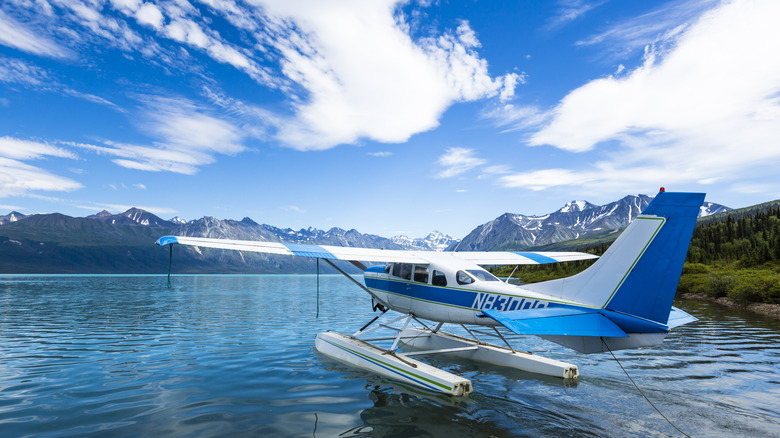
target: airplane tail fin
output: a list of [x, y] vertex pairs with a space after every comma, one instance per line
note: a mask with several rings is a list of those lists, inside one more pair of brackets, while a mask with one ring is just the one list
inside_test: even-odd
[[[674, 193], [661, 191], [643, 211], [626, 229], [597, 262], [583, 272], [568, 278], [541, 283], [525, 285], [524, 288], [603, 309], [602, 313], [607, 317], [624, 315], [662, 326], [668, 326], [673, 301], [697, 217], [704, 198], [704, 193]], [[629, 323], [626, 332], [632, 331]], [[614, 320], [620, 325], [628, 325]]]

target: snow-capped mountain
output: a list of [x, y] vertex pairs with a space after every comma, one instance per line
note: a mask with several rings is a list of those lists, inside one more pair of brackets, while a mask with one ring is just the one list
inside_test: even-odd
[[0, 225], [2, 225], [8, 223], [15, 222], [28, 216], [15, 211], [12, 211], [12, 212], [6, 215], [4, 215], [0, 216]]
[[172, 223], [164, 220], [153, 214], [141, 209], [135, 208], [131, 208], [120, 214], [112, 214], [105, 210], [93, 215], [87, 216], [87, 219], [94, 219], [109, 223], [116, 225], [139, 225], [157, 227], [168, 227], [172, 225]]
[[703, 217], [731, 210], [731, 208], [723, 206], [724, 205], [717, 204], [710, 202], [704, 202], [700, 209], [699, 217]]
[[178, 216], [176, 216], [172, 218], [168, 221], [170, 222], [181, 225], [182, 224], [186, 224], [184, 223], [188, 222]]
[[391, 240], [395, 243], [399, 245], [404, 249], [411, 250], [426, 250], [443, 251], [450, 246], [458, 242], [458, 239], [448, 235], [446, 235], [438, 231], [434, 231], [424, 238], [411, 238], [401, 235], [391, 237]]
[[[629, 195], [617, 201], [603, 205], [595, 205], [585, 201], [571, 201], [555, 212], [541, 216], [527, 216], [520, 214], [507, 213], [474, 229], [459, 244], [450, 246], [447, 250], [485, 250], [522, 249], [575, 239], [594, 234], [615, 232], [629, 224], [651, 201], [652, 197], [645, 195]], [[701, 208], [700, 217], [729, 210], [729, 208], [718, 204], [707, 202]]]

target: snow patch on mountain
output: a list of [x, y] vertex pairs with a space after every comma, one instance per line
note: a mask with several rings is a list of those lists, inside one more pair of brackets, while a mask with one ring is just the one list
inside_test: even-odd
[[400, 245], [403, 249], [414, 250], [424, 250], [443, 251], [450, 246], [456, 244], [458, 240], [451, 236], [442, 233], [438, 231], [434, 231], [423, 238], [415, 238], [413, 239], [403, 235], [392, 236], [391, 239], [395, 244]]

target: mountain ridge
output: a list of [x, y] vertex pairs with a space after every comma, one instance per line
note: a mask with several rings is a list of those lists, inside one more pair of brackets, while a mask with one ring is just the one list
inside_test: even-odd
[[[556, 211], [542, 216], [529, 216], [513, 213], [506, 213], [477, 227], [459, 242], [448, 247], [446, 251], [522, 250], [530, 248], [546, 246], [553, 244], [582, 238], [607, 231], [617, 231], [626, 226], [648, 205], [653, 198], [647, 195], [640, 194], [626, 196], [616, 201], [602, 205], [596, 205], [586, 201], [571, 201]], [[705, 202], [700, 210], [700, 217], [730, 210], [728, 207], [710, 202]]]
[[[618, 201], [600, 206], [584, 201], [571, 201], [556, 211], [542, 216], [528, 216], [507, 212], [494, 220], [478, 227], [461, 241], [435, 230], [424, 238], [413, 239], [405, 236], [384, 237], [336, 227], [327, 230], [320, 230], [312, 227], [296, 230], [258, 223], [247, 217], [241, 220], [223, 219], [207, 216], [193, 220], [165, 220], [149, 212], [134, 207], [118, 215], [104, 211], [85, 217], [72, 217], [58, 213], [25, 215], [14, 211], [0, 218], [0, 273], [164, 273], [168, 265], [168, 252], [154, 246], [153, 242], [162, 235], [182, 235], [186, 236], [394, 249], [435, 250], [495, 250], [537, 247], [592, 235], [608, 234], [619, 231], [652, 199], [645, 195], [629, 195]], [[180, 261], [173, 264], [173, 273], [276, 273], [313, 272], [315, 261], [309, 259], [184, 246], [177, 246], [173, 256]], [[710, 203], [702, 209], [703, 214], [729, 208]], [[474, 235], [483, 237], [478, 241], [473, 241]]]

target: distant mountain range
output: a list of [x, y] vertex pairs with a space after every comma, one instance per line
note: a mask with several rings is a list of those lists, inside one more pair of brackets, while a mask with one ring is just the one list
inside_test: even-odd
[[[601, 233], [615, 233], [628, 224], [651, 200], [647, 195], [629, 196], [604, 206], [597, 206], [584, 201], [572, 201], [557, 211], [543, 216], [528, 216], [507, 213], [475, 229], [461, 241], [436, 231], [423, 238], [412, 239], [405, 236], [384, 237], [336, 228], [325, 231], [314, 228], [296, 230], [258, 223], [249, 218], [220, 220], [210, 217], [187, 221], [177, 218], [166, 220], [144, 210], [132, 208], [121, 214], [113, 214], [105, 211], [82, 218], [63, 215], [58, 213], [29, 215], [13, 212], [0, 217], [0, 272], [9, 273], [165, 273], [168, 268], [169, 252], [152, 244], [157, 238], [164, 235], [176, 235], [298, 243], [395, 249], [438, 250], [482, 250], [521, 249], [546, 245]], [[179, 246], [174, 251], [172, 269], [174, 273], [269, 273], [314, 272], [314, 261], [302, 258]], [[722, 205], [707, 203], [702, 209], [702, 216], [729, 210]]]
[[[389, 238], [336, 228], [325, 231], [314, 228], [296, 230], [257, 223], [249, 218], [238, 220], [221, 220], [211, 217], [188, 221], [177, 218], [166, 220], [144, 210], [133, 208], [116, 215], [105, 211], [82, 218], [66, 216], [58, 213], [29, 215], [13, 212], [0, 217], [0, 273], [167, 273], [168, 252], [152, 244], [162, 235], [176, 235], [298, 243], [395, 249], [442, 250], [457, 240], [436, 231], [425, 238], [412, 239], [405, 236]], [[173, 272], [186, 273], [263, 273], [314, 272], [314, 261], [302, 258], [235, 252], [182, 246], [176, 248], [174, 255]]]
[[[459, 242], [449, 246], [447, 250], [471, 251], [492, 250], [520, 250], [537, 247], [548, 246], [555, 243], [579, 239], [587, 236], [604, 235], [617, 232], [628, 225], [651, 201], [652, 197], [645, 195], [630, 195], [605, 205], [595, 205], [585, 201], [571, 201], [557, 211], [541, 216], [527, 216], [520, 214], [506, 213], [491, 221], [477, 227]], [[700, 217], [731, 210], [723, 205], [706, 202], [700, 209]]]

